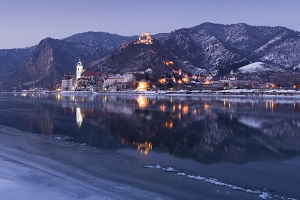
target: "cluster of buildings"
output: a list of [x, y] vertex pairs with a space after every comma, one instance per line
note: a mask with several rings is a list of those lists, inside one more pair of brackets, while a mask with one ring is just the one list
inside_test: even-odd
[[142, 33], [144, 34], [139, 34], [138, 38], [136, 42], [133, 43], [135, 44], [153, 44], [153, 40], [150, 34], [151, 33]]
[[[185, 89], [192, 86], [196, 88], [225, 89], [244, 87], [248, 85], [254, 86], [253, 82], [245, 80], [238, 80], [238, 74], [233, 71], [226, 75], [219, 75], [219, 71], [215, 70], [205, 74], [200, 74], [184, 73], [181, 69], [175, 70], [174, 62], [170, 60], [165, 62], [165, 66], [170, 68], [169, 73], [163, 74], [159, 77], [153, 78], [153, 70], [149, 69], [139, 72], [129, 72], [125, 74], [115, 74], [105, 75], [97, 71], [88, 71], [84, 69], [81, 61], [79, 60], [76, 67], [76, 74], [66, 74], [61, 82], [61, 87], [59, 88], [63, 91], [73, 91], [77, 90], [90, 91], [109, 91], [114, 92], [122, 90], [136, 90], [143, 91], [151, 89], [167, 89], [171, 88], [180, 89]], [[134, 44], [153, 44], [153, 39], [149, 33], [144, 33], [139, 35]], [[274, 85], [266, 85], [265, 87], [274, 88]], [[127, 44], [123, 44], [120, 48], [126, 48]]]
[[76, 74], [68, 73], [70, 74], [65, 74], [63, 80], [62, 78], [60, 90], [63, 91], [76, 91], [80, 90], [84, 91], [88, 90], [89, 91], [99, 90], [116, 91], [124, 89], [129, 89], [148, 90], [148, 81], [143, 80], [137, 81], [135, 76], [133, 73], [119, 74], [104, 75], [97, 71], [86, 71], [83, 67], [82, 62], [79, 60], [76, 67]]
[[[63, 91], [76, 91], [74, 90], [90, 91], [101, 90], [114, 92], [127, 89], [143, 91], [153, 88], [161, 87], [165, 85], [169, 88], [173, 88], [173, 86], [181, 86], [194, 84], [197, 85], [215, 85], [227, 83], [232, 83], [237, 81], [237, 73], [231, 71], [229, 75], [219, 78], [219, 80], [215, 80], [218, 74], [218, 71], [214, 71], [209, 74], [205, 76], [200, 74], [196, 75], [192, 75], [191, 73], [183, 73], [181, 69], [177, 70], [172, 70], [172, 73], [163, 75], [157, 82], [152, 82], [150, 86], [150, 81], [145, 79], [137, 80], [135, 75], [137, 73], [116, 74], [104, 75], [97, 71], [88, 71], [84, 69], [81, 61], [79, 60], [76, 67], [76, 74], [65, 74], [62, 80], [60, 89]], [[153, 73], [152, 69], [148, 69], [139, 74], [150, 75]], [[165, 65], [169, 65], [173, 64], [172, 61], [167, 61]]]
[[101, 73], [96, 71], [86, 71], [83, 67], [82, 62], [79, 60], [76, 67], [76, 74], [65, 74], [63, 79], [61, 82], [61, 90], [63, 91], [70, 90], [68, 91], [83, 90], [94, 90], [94, 88], [100, 84], [102, 80]]

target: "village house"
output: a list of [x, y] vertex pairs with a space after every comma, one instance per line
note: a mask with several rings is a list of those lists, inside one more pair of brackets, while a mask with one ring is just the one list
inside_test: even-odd
[[104, 80], [104, 86], [109, 86], [115, 84], [119, 84], [128, 83], [136, 81], [135, 76], [132, 74], [125, 74], [123, 75], [117, 74], [113, 75], [108, 75], [107, 79]]
[[76, 86], [76, 81], [75, 79], [76, 75], [70, 74], [65, 74], [64, 77], [61, 82], [61, 90], [65, 91], [66, 90], [75, 90]]

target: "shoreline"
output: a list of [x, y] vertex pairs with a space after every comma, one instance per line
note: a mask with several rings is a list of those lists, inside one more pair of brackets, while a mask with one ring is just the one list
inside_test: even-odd
[[274, 97], [293, 98], [300, 98], [300, 90], [262, 90], [250, 89], [252, 90], [244, 89], [234, 89], [230, 90], [222, 90], [218, 91], [204, 90], [188, 90], [168, 91], [164, 90], [152, 91], [123, 91], [111, 92], [103, 91], [99, 92], [85, 91], [63, 91], [59, 92], [51, 91], [30, 91], [8, 92], [0, 92], [0, 94], [49, 94], [72, 95], [129, 95], [162, 96], [208, 96], [243, 97], [265, 97], [270, 98]]

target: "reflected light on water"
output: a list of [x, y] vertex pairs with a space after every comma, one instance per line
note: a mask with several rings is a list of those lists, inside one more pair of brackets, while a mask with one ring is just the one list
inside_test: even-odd
[[182, 107], [180, 103], [178, 106], [179, 111], [180, 110], [181, 110]]
[[194, 109], [193, 112], [194, 115], [197, 115], [197, 109]]
[[210, 107], [205, 101], [204, 106], [204, 110], [208, 110]]
[[184, 115], [187, 115], [189, 110], [189, 109], [188, 105], [184, 105], [186, 106], [183, 106], [182, 111]]
[[76, 121], [79, 128], [80, 128], [83, 121], [83, 116], [81, 110], [81, 108], [80, 107], [76, 107]]
[[159, 107], [159, 110], [165, 112], [166, 110], [166, 106], [163, 104], [162, 103]]
[[138, 104], [139, 109], [140, 108], [144, 108], [147, 107], [148, 103], [147, 99], [143, 96], [142, 97], [141, 95], [137, 97], [136, 100]]
[[61, 99], [61, 94], [57, 94], [56, 96], [56, 100], [60, 101]]
[[140, 142], [133, 142], [133, 145], [136, 146], [138, 151], [143, 155], [148, 155], [149, 153], [152, 149], [152, 143], [150, 142], [138, 143]]
[[173, 105], [172, 110], [172, 112], [175, 112], [176, 111], [176, 107], [177, 106]]
[[166, 127], [172, 129], [173, 127], [173, 122], [171, 120], [170, 122], [166, 121], [165, 126]]

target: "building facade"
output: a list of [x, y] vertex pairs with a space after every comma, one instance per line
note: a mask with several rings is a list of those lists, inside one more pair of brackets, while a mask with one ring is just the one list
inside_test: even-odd
[[61, 85], [61, 90], [65, 91], [68, 90], [73, 90], [71, 91], [75, 90], [76, 86], [76, 80], [73, 79], [75, 78], [66, 77], [62, 80]]
[[136, 80], [134, 75], [132, 74], [125, 74], [123, 75], [117, 74], [115, 75], [108, 75], [107, 79], [105, 80], [104, 81], [104, 85], [111, 85], [119, 83], [125, 83], [134, 82]]

